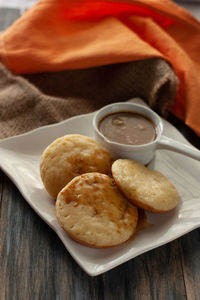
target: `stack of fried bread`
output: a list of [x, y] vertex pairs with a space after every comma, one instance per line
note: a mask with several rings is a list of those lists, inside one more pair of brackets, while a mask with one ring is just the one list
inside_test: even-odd
[[40, 165], [40, 171], [42, 180], [47, 191], [56, 201], [56, 215], [59, 222], [64, 229], [71, 238], [83, 244], [99, 248], [108, 247], [119, 245], [130, 239], [136, 231], [138, 223], [138, 208], [154, 212], [166, 212], [176, 207], [179, 200], [179, 195], [173, 184], [163, 175], [157, 171], [148, 168], [134, 161], [126, 159], [118, 159], [114, 161], [109, 152], [92, 139], [86, 136], [75, 134], [70, 134], [59, 138], [52, 142], [43, 152]]

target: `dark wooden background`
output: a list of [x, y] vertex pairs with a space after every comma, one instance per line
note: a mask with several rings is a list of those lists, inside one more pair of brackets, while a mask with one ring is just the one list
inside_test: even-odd
[[[29, 206], [15, 186], [4, 173], [0, 170], [0, 300], [65, 300], [93, 300], [97, 299], [116, 300], [140, 300], [154, 299], [163, 300], [168, 299], [185, 300], [200, 300], [200, 229], [195, 230], [188, 234], [168, 244], [148, 252], [127, 262], [104, 274], [96, 277], [90, 277], [81, 269], [71, 257], [56, 234], [41, 219]], [[19, 10], [0, 8], [0, 31], [9, 26], [19, 15]], [[200, 149], [200, 139], [188, 128], [173, 116], [169, 116], [169, 121], [173, 123], [196, 147]]]

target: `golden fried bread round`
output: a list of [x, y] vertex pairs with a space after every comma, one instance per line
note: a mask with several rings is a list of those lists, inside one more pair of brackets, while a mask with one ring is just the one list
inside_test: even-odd
[[91, 138], [86, 136], [75, 134], [66, 135], [57, 139], [48, 146], [43, 153], [41, 159], [40, 168], [40, 172], [42, 180], [47, 191], [56, 199], [57, 195], [62, 188], [73, 178], [84, 173], [93, 172], [98, 172], [107, 174], [111, 173], [111, 168], [112, 158], [108, 151], [103, 148], [96, 142]]
[[58, 195], [56, 203], [56, 213], [58, 221], [71, 238], [83, 244], [95, 247], [109, 247], [121, 244], [128, 240], [134, 233], [138, 222], [138, 209], [128, 201], [121, 193], [113, 180], [110, 176], [95, 172], [93, 173], [88, 173], [78, 176], [73, 179], [62, 189]]
[[113, 163], [112, 168], [112, 174], [118, 186], [124, 195], [133, 203], [137, 206], [146, 210], [154, 212], [165, 212], [175, 208], [178, 203], [179, 199], [179, 195], [176, 189], [172, 183], [163, 175], [159, 172], [155, 170], [150, 169], [137, 162], [131, 160], [125, 159], [118, 159]]

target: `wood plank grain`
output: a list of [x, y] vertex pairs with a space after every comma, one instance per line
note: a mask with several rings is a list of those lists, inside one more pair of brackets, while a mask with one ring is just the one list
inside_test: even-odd
[[104, 274], [105, 291], [106, 299], [110, 299], [110, 295], [114, 299], [153, 299], [186, 299], [184, 283], [180, 258], [179, 257], [179, 241], [175, 241], [144, 254], [130, 261], [114, 270]]
[[200, 298], [200, 244], [200, 229], [197, 229], [181, 238], [181, 252], [183, 263], [183, 270], [186, 289], [186, 292], [189, 300], [199, 300]]
[[[3, 247], [2, 247], [0, 263], [0, 274], [3, 274], [1, 281], [0, 299], [25, 299], [56, 299], [57, 290], [65, 278], [66, 285], [67, 283], [66, 276], [71, 267], [71, 263], [67, 262], [72, 260], [60, 242], [50, 228], [36, 215], [28, 205], [15, 187], [5, 175], [4, 177], [4, 187], [2, 195], [1, 221], [0, 228], [0, 233]], [[66, 290], [65, 295], [68, 290], [59, 288], [62, 293]], [[60, 250], [64, 255], [60, 256]]]

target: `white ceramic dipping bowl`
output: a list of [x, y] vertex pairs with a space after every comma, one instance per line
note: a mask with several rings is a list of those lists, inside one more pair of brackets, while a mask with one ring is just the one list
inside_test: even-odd
[[[149, 163], [153, 158], [155, 154], [156, 149], [166, 149], [181, 153], [185, 155], [189, 156], [195, 159], [200, 160], [200, 151], [196, 150], [191, 147], [175, 141], [175, 140], [163, 136], [163, 123], [160, 117], [154, 111], [147, 107], [143, 105], [132, 103], [122, 102], [118, 102], [105, 106], [96, 112], [93, 119], [93, 127], [95, 136], [95, 140], [110, 152], [115, 159], [120, 158], [125, 158], [134, 160], [139, 162], [145, 165]], [[105, 117], [111, 114], [121, 112], [132, 112], [137, 113], [149, 119], [154, 123], [156, 131], [156, 139], [148, 143], [139, 145], [133, 145], [123, 144], [115, 142], [109, 140], [100, 132], [99, 127], [100, 121]]]

